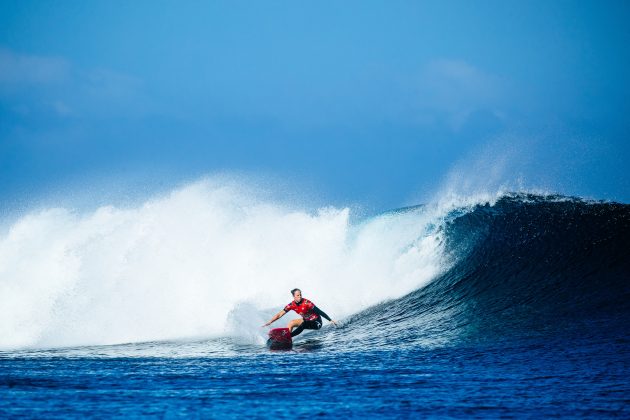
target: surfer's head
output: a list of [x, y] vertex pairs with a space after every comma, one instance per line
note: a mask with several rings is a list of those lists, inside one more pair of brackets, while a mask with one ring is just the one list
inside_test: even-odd
[[301, 289], [296, 288], [290, 291], [296, 303], [301, 301], [302, 299]]

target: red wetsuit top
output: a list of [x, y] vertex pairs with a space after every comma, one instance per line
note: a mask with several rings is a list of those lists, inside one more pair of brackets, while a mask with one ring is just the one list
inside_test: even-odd
[[292, 301], [284, 307], [284, 311], [288, 312], [292, 310], [301, 315], [304, 320], [307, 321], [315, 320], [321, 316], [325, 318], [330, 321], [330, 318], [324, 313], [316, 307], [314, 303], [304, 298], [298, 303]]

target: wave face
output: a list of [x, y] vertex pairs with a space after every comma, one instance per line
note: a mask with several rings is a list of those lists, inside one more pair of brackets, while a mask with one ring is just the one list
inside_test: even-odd
[[[380, 345], [440, 345], [446, 343], [466, 343], [481, 341], [501, 341], [531, 337], [552, 339], [569, 335], [628, 338], [630, 330], [630, 206], [612, 203], [591, 202], [563, 197], [514, 194], [503, 196], [493, 204], [479, 204], [465, 211], [455, 210], [456, 215], [443, 226], [447, 252], [457, 261], [427, 286], [400, 299], [379, 305], [353, 317], [351, 326], [365, 324], [372, 330], [384, 330], [388, 333], [379, 335]], [[362, 338], [357, 336], [348, 341], [361, 345]]]

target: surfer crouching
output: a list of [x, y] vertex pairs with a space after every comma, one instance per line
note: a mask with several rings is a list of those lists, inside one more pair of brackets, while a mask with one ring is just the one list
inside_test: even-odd
[[322, 311], [312, 302], [302, 297], [301, 290], [296, 288], [292, 290], [293, 300], [282, 310], [275, 315], [270, 321], [262, 326], [267, 326], [283, 316], [288, 312], [292, 310], [302, 316], [302, 318], [290, 321], [287, 326], [291, 334], [291, 337], [295, 337], [305, 329], [319, 330], [322, 326], [322, 317], [326, 319], [334, 325], [337, 325], [336, 321], [332, 320], [327, 314]]

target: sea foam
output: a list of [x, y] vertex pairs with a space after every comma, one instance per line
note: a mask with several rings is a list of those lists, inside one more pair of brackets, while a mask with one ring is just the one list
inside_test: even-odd
[[334, 318], [340, 319], [382, 301], [399, 297], [426, 284], [445, 268], [445, 258], [439, 225], [440, 214], [423, 209], [392, 212], [351, 224], [350, 209], [329, 207], [311, 210], [259, 197], [251, 188], [205, 178], [132, 207], [105, 206], [91, 211], [78, 212], [62, 208], [50, 208], [29, 214], [12, 223], [0, 238], [0, 348], [9, 349], [110, 344], [232, 335], [260, 335], [252, 331], [291, 300], [289, 289], [300, 287], [305, 295]]

